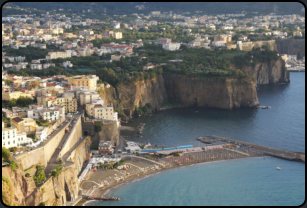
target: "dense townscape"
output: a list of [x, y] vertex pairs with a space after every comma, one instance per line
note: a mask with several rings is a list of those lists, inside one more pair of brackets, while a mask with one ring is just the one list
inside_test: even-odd
[[[215, 78], [221, 82], [230, 78], [258, 84], [263, 84], [256, 76], [243, 70], [244, 66], [255, 67], [260, 63], [269, 63], [281, 60], [282, 80], [286, 75], [286, 68], [294, 70], [305, 65], [305, 55], [299, 52], [295, 55], [278, 53], [274, 47], [275, 41], [305, 39], [305, 14], [303, 9], [300, 14], [287, 14], [251, 12], [229, 13], [211, 15], [199, 10], [194, 12], [160, 11], [156, 8], [145, 10], [146, 4], [140, 3], [134, 6], [135, 11], [124, 14], [115, 14], [103, 8], [100, 15], [93, 12], [94, 3], [89, 8], [76, 11], [68, 8], [59, 3], [56, 10], [50, 10], [24, 7], [10, 3], [3, 5], [2, 29], [2, 166], [9, 165], [15, 172], [18, 161], [23, 165], [26, 179], [33, 176], [35, 187], [44, 190], [50, 177], [57, 177], [62, 169], [70, 167], [75, 163], [78, 170], [78, 182], [88, 179], [95, 169], [118, 169], [115, 181], [150, 171], [181, 164], [190, 160], [195, 162], [210, 158], [244, 157], [250, 150], [246, 146], [244, 150], [236, 144], [224, 144], [212, 149], [220, 152], [212, 155], [205, 153], [193, 154], [181, 161], [165, 158], [151, 165], [152, 157], [162, 158], [151, 152], [167, 151], [160, 155], [182, 156], [182, 152], [203, 151], [200, 147], [186, 147], [155, 150], [151, 149], [151, 144], [140, 144], [126, 141], [119, 135], [108, 138], [100, 135], [110, 134], [106, 127], [114, 123], [116, 130], [132, 116], [148, 115], [158, 109], [153, 103], [129, 101], [133, 109], [129, 111], [120, 107], [123, 101], [115, 100], [120, 96], [121, 88], [132, 89], [127, 86], [136, 82], [157, 79], [162, 76], [182, 76], [196, 78]], [[53, 150], [49, 149], [49, 159], [30, 167], [26, 166], [31, 163], [23, 158], [31, 152], [52, 146]], [[69, 186], [70, 197], [58, 198], [47, 205], [74, 205], [68, 202], [80, 200], [80, 196]], [[112, 184], [110, 172], [105, 177], [103, 183], [101, 178], [97, 179], [100, 185], [96, 187], [82, 185], [88, 197], [94, 193], [98, 194], [98, 188]], [[80, 145], [84, 145], [90, 153], [77, 162], [73, 153]], [[4, 199], [5, 203], [12, 204], [45, 205], [47, 199], [38, 203], [21, 200], [11, 203], [9, 193]], [[142, 163], [134, 163], [133, 157], [125, 160], [122, 153], [138, 155], [142, 152], [147, 154]], [[96, 143], [88, 144], [90, 134], [98, 138]], [[229, 157], [222, 148], [236, 148]], [[3, 176], [1, 180], [9, 184], [9, 179]], [[258, 98], [252, 101], [255, 106], [259, 105]], [[259, 152], [253, 152], [254, 155], [263, 155]], [[168, 104], [176, 102], [169, 99]], [[71, 143], [71, 137], [77, 140]], [[123, 171], [131, 169], [129, 174]], [[108, 97], [109, 92], [115, 93]], [[253, 104], [247, 103], [248, 108]], [[58, 136], [57, 142], [53, 143]]]

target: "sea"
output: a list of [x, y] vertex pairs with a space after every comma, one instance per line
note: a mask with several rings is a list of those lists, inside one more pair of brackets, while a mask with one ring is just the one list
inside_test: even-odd
[[[267, 156], [266, 157], [246, 158], [197, 164], [161, 172], [124, 184], [107, 191], [110, 196], [120, 197], [121, 201], [96, 201], [85, 204], [88, 206], [160, 206], [164, 205], [185, 206], [200, 206], [209, 205], [222, 206], [226, 205], [239, 206], [298, 206], [305, 202], [305, 163], [284, 160]], [[261, 106], [269, 106], [269, 109], [250, 109], [246, 108], [229, 110], [198, 108], [175, 108], [155, 113], [150, 117], [139, 117], [126, 125], [135, 127], [140, 123], [146, 123], [143, 133], [143, 137], [135, 137], [135, 132], [121, 131], [122, 135], [132, 136], [126, 140], [144, 143], [149, 142], [153, 145], [177, 146], [191, 144], [195, 146], [204, 146], [196, 138], [200, 136], [215, 135], [294, 152], [305, 152], [305, 72], [290, 72], [291, 83], [287, 84], [264, 85], [258, 87], [258, 98]], [[275, 168], [280, 166], [281, 170]]]

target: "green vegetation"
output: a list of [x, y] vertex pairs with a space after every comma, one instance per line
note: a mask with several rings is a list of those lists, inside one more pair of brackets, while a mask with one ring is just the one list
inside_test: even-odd
[[2, 121], [6, 123], [7, 125], [7, 127], [11, 127], [11, 123], [10, 119], [3, 116], [2, 117]]
[[14, 160], [10, 162], [9, 165], [14, 173], [15, 172], [16, 172], [18, 167], [17, 162], [16, 164], [16, 160], [15, 162]]
[[118, 167], [119, 166], [124, 165], [126, 161], [123, 157], [119, 162], [116, 162], [114, 163], [112, 168], [114, 169]]
[[33, 164], [32, 166], [24, 170], [24, 172], [25, 172], [31, 169], [32, 167], [33, 169]]
[[30, 177], [30, 173], [26, 173], [25, 176], [26, 177]]
[[50, 174], [49, 172], [49, 176], [58, 177], [59, 176], [59, 172], [61, 171], [63, 167], [62, 164], [58, 165], [57, 165], [55, 170], [54, 168]]
[[138, 146], [142, 149], [144, 149], [145, 145], [146, 144], [143, 144]]
[[6, 162], [9, 162], [11, 160], [11, 156], [10, 152], [7, 148], [3, 147], [2, 148], [2, 160]]
[[27, 107], [31, 104], [37, 104], [37, 99], [32, 99], [28, 97], [21, 96], [21, 97], [17, 98], [19, 99], [14, 99], [6, 101], [6, 106], [10, 109], [12, 109], [12, 107], [17, 107], [15, 106], [22, 107]]
[[46, 202], [42, 202], [38, 205], [41, 206], [47, 206], [45, 205], [46, 203]]
[[174, 152], [173, 154], [172, 152], [172, 155], [178, 157], [179, 155], [179, 153], [178, 152]]
[[16, 147], [12, 147], [8, 149], [11, 150], [9, 151], [14, 153], [18, 151], [18, 148]]
[[33, 176], [34, 182], [35, 180], [36, 187], [40, 187], [46, 179], [46, 177], [44, 171], [44, 166], [42, 165], [37, 165], [36, 168], [37, 169], [35, 175]]
[[92, 144], [90, 147], [90, 149], [95, 150], [99, 149], [98, 148], [98, 144]]
[[95, 124], [95, 132], [101, 132], [102, 131], [102, 127], [101, 124]]
[[154, 159], [150, 156], [148, 155], [147, 155], [145, 155], [145, 158], [152, 160]]
[[118, 117], [121, 118], [126, 118], [127, 116], [122, 109], [117, 108], [116, 107], [114, 111], [118, 113]]
[[176, 101], [169, 99], [168, 98], [168, 102], [163, 104], [163, 106], [171, 107], [174, 106], [180, 106], [180, 103]]
[[7, 183], [8, 187], [11, 188], [11, 183], [10, 179], [2, 175], [2, 181], [6, 183]]
[[47, 118], [46, 120], [36, 119], [34, 117], [34, 119], [39, 126], [43, 126], [45, 127], [49, 126], [47, 125], [49, 122], [49, 121]]
[[142, 115], [148, 113], [149, 111], [152, 107], [150, 103], [146, 103], [145, 106], [144, 106], [140, 108], [139, 109], [136, 105], [135, 108], [135, 114], [138, 115]]
[[6, 55], [11, 56], [24, 56], [26, 57], [25, 61], [27, 62], [31, 62], [32, 60], [39, 59], [44, 59], [48, 53], [49, 50], [47, 49], [42, 49], [28, 46], [25, 48], [19, 48], [18, 50], [11, 48], [8, 46], [3, 46], [3, 51], [6, 52]]

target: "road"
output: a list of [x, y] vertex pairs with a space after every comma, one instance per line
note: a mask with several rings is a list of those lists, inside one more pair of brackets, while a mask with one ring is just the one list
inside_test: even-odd
[[116, 147], [114, 153], [118, 153], [118, 150], [122, 150], [120, 151], [124, 152], [124, 142], [121, 136], [119, 136], [119, 142]]
[[[71, 122], [69, 126], [70, 130], [70, 132], [66, 133], [64, 135], [58, 145], [55, 149], [55, 150], [52, 156], [45, 169], [45, 175], [48, 175], [59, 163], [56, 162], [56, 160], [58, 157], [60, 152], [69, 136], [70, 136], [70, 133], [73, 129], [75, 126], [76, 121], [80, 115], [80, 113], [76, 114], [73, 114], [73, 117]], [[63, 126], [64, 128], [64, 125]]]

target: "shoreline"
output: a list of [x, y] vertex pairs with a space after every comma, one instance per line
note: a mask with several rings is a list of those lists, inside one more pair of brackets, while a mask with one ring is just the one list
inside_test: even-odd
[[[111, 190], [127, 184], [132, 183], [137, 181], [142, 180], [149, 177], [162, 172], [179, 168], [184, 167], [186, 167], [199, 164], [209, 163], [221, 161], [226, 161], [234, 159], [238, 159], [249, 158], [253, 157], [254, 158], [259, 157], [259, 158], [264, 156], [250, 156], [246, 157], [238, 158], [225, 159], [221, 159], [205, 161], [200, 163], [186, 163], [181, 165], [175, 165], [175, 164], [171, 167], [162, 168], [158, 170], [151, 170], [145, 173], [137, 174], [125, 179], [115, 183], [109, 186], [105, 187], [105, 189], [99, 192], [101, 196], [106, 196]], [[81, 206], [86, 206], [86, 204], [90, 202], [96, 201], [98, 200], [87, 200], [81, 204], [83, 205]]]

